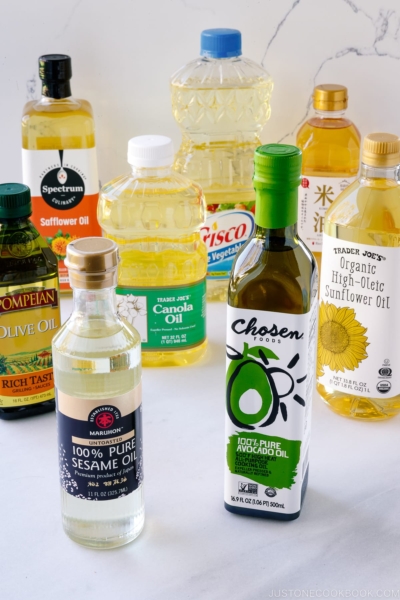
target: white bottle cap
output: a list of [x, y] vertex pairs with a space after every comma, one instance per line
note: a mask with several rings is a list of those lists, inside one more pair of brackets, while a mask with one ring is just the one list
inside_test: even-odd
[[144, 135], [135, 137], [129, 140], [128, 145], [128, 163], [133, 166], [148, 168], [166, 166], [172, 165], [174, 160], [174, 149], [172, 140], [166, 136], [158, 135]]

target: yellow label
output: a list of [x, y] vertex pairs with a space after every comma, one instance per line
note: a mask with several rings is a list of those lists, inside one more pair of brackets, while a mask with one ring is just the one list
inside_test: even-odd
[[59, 295], [57, 277], [45, 282], [34, 283], [24, 287], [16, 286], [6, 294], [0, 296], [0, 407], [11, 407], [24, 406], [53, 399], [55, 395], [52, 364], [51, 343], [53, 337], [60, 325]]

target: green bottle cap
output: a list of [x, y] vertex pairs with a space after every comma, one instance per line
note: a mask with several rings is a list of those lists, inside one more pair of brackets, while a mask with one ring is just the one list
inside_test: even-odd
[[302, 154], [300, 149], [295, 146], [280, 144], [269, 144], [258, 147], [255, 152], [254, 163], [254, 185], [256, 192], [256, 205], [255, 222], [261, 227], [274, 229], [286, 227], [297, 223], [298, 190], [301, 180], [301, 172]]
[[0, 184], [0, 218], [6, 218], [8, 219], [26, 217], [31, 215], [32, 211], [31, 193], [29, 187], [25, 185], [17, 183], [8, 183], [4, 184]]

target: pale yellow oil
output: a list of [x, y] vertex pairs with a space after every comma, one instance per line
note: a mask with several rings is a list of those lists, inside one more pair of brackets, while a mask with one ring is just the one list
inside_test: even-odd
[[[182, 131], [182, 143], [176, 157], [174, 167], [181, 173], [200, 184], [204, 192], [208, 209], [208, 215], [213, 215], [215, 210], [251, 210], [254, 204], [255, 196], [252, 179], [254, 168], [254, 151], [261, 143], [259, 136], [262, 129], [270, 117], [270, 98], [273, 85], [271, 79], [261, 76], [246, 79], [247, 84], [224, 80], [224, 86], [211, 88], [212, 82], [203, 86], [194, 80], [180, 81], [176, 79], [171, 82], [171, 98], [173, 115]], [[222, 278], [209, 272], [207, 279], [207, 298], [211, 301], [227, 301], [229, 273]]]
[[[360, 134], [354, 124], [349, 120], [343, 117], [328, 118], [329, 113], [325, 112], [323, 116], [316, 116], [308, 120], [300, 129], [297, 136], [296, 144], [302, 151], [302, 175], [313, 177], [322, 177], [353, 178], [357, 176], [359, 170], [360, 150]], [[314, 256], [317, 262], [319, 271], [321, 268], [321, 252], [313, 252]]]
[[[388, 247], [400, 247], [400, 187], [396, 181], [391, 179], [374, 179], [362, 179], [362, 185], [358, 182], [354, 182], [327, 211], [325, 221], [325, 233], [335, 238], [355, 243]], [[368, 398], [349, 394], [326, 387], [318, 383], [317, 390], [325, 402], [332, 410], [340, 415], [360, 420], [384, 420], [392, 417], [400, 412], [400, 395], [390, 398]]]
[[[119, 245], [120, 261], [118, 276], [118, 285], [129, 287], [143, 287], [168, 288], [193, 284], [205, 279], [207, 264], [207, 251], [199, 233], [200, 226], [204, 220], [204, 201], [200, 188], [192, 184], [169, 168], [140, 170], [140, 174], [130, 175], [112, 180], [101, 191], [98, 210], [98, 219], [105, 236], [115, 241]], [[163, 351], [150, 351], [142, 350], [142, 365], [151, 367], [191, 365], [201, 359], [206, 352], [207, 340], [200, 344], [186, 349]]]

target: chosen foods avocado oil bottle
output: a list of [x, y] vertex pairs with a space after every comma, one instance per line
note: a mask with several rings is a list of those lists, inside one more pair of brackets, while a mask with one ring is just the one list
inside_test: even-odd
[[392, 417], [400, 412], [399, 336], [400, 332], [399, 308], [400, 288], [399, 280], [400, 242], [400, 140], [395, 134], [375, 133], [365, 137], [363, 145], [360, 179], [343, 192], [326, 213], [324, 233], [321, 282], [317, 363], [318, 391], [328, 406], [340, 415], [362, 420], [382, 420]]
[[323, 84], [315, 87], [313, 95], [313, 106], [316, 114], [303, 124], [298, 133], [296, 144], [303, 151], [302, 168], [302, 178], [299, 196], [299, 235], [312, 251], [320, 270], [321, 264], [322, 240], [325, 214], [328, 208], [339, 194], [356, 179], [359, 170], [360, 150], [360, 135], [357, 128], [345, 115], [348, 104], [348, 95], [346, 86], [331, 84]]
[[308, 480], [308, 457], [312, 395], [314, 387], [315, 339], [318, 277], [315, 259], [297, 234], [297, 207], [301, 168], [301, 150], [291, 145], [270, 144], [257, 148], [254, 160], [254, 186], [256, 191], [255, 232], [237, 255], [231, 275], [228, 291], [227, 339], [225, 507], [233, 513], [292, 521], [299, 516]]
[[22, 156], [23, 182], [31, 188], [33, 208], [32, 220], [39, 231], [47, 240], [59, 262], [60, 288], [62, 292], [70, 291], [67, 269], [64, 264], [67, 244], [77, 238], [102, 234], [96, 216], [99, 187], [95, 141], [95, 130], [92, 109], [88, 101], [72, 98], [70, 82], [72, 75], [71, 59], [68, 55], [50, 54], [39, 57], [39, 75], [42, 82], [42, 95], [40, 99], [31, 101], [25, 105], [22, 118]]

